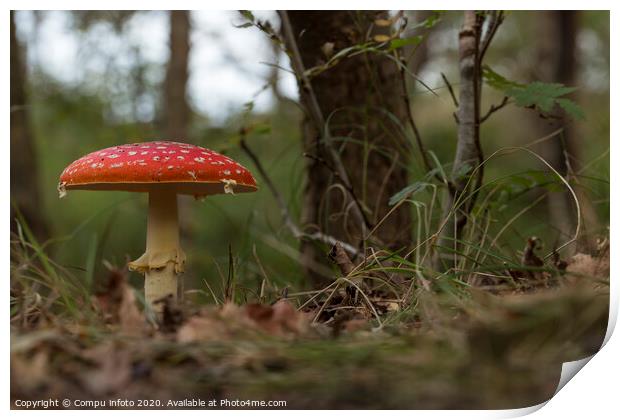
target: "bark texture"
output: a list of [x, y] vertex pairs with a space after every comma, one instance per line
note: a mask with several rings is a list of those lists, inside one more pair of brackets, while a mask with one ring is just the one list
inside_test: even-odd
[[476, 185], [469, 175], [481, 160], [481, 154], [479, 132], [479, 95], [481, 82], [478, 59], [478, 54], [480, 38], [480, 25], [476, 13], [472, 11], [465, 11], [463, 25], [459, 34], [459, 69], [460, 73], [457, 147], [450, 180], [451, 186], [444, 199], [442, 220], [448, 219], [439, 239], [440, 267], [456, 254], [448, 250], [459, 249], [455, 239], [460, 237], [460, 233], [466, 222], [469, 211], [469, 200], [463, 200], [467, 193]]
[[30, 124], [30, 115], [26, 89], [27, 81], [24, 50], [17, 39], [14, 12], [11, 10], [10, 17], [10, 152], [11, 163], [10, 168], [12, 205], [11, 210], [11, 233], [16, 230], [14, 204], [18, 207], [26, 222], [34, 234], [39, 239], [47, 239], [49, 232], [48, 225], [43, 216], [42, 203], [39, 181], [38, 162], [32, 130]]
[[[540, 13], [537, 22], [539, 38], [536, 61], [537, 65], [533, 72], [533, 79], [547, 82], [561, 83], [567, 86], [578, 86], [578, 64], [576, 42], [579, 25], [579, 11], [545, 11]], [[571, 176], [578, 172], [581, 166], [581, 154], [578, 129], [562, 109], [558, 107], [553, 112], [562, 119], [537, 119], [535, 126], [540, 137], [562, 127], [562, 134], [554, 139], [543, 144], [542, 154], [557, 171], [564, 176]], [[569, 192], [551, 192], [547, 201], [550, 222], [558, 229], [558, 241], [564, 241], [573, 236], [577, 218], [573, 199]], [[574, 183], [573, 185], [580, 201], [582, 213], [586, 228], [595, 229], [598, 225], [596, 214], [583, 188]]]
[[[407, 169], [411, 148], [396, 121], [405, 126], [407, 110], [402, 97], [402, 88], [397, 65], [387, 58], [368, 54], [361, 54], [355, 57], [344, 59], [333, 67], [311, 78], [311, 84], [329, 129], [334, 146], [339, 149], [342, 162], [349, 176], [354, 193], [363, 206], [365, 215], [371, 225], [377, 224], [389, 212], [388, 199], [407, 185]], [[362, 240], [361, 228], [352, 214], [351, 203], [347, 206], [346, 195], [338, 185], [339, 181], [330, 168], [330, 159], [320, 142], [320, 132], [310, 119], [303, 121], [303, 145], [305, 152], [318, 158], [308, 160], [302, 219], [305, 228], [309, 231], [316, 229], [357, 246]], [[376, 18], [385, 16], [385, 12], [367, 11], [361, 12], [339, 11], [290, 11], [288, 14], [304, 67], [308, 69], [324, 64], [332, 56], [343, 49], [367, 41], [367, 36], [376, 34], [373, 23]], [[410, 228], [411, 220], [409, 209], [403, 205], [380, 225], [374, 234], [384, 245], [393, 249], [409, 245], [411, 240]], [[304, 259], [325, 261], [324, 252], [319, 256], [314, 245], [306, 243], [301, 246]], [[300, 86], [302, 99], [304, 86]]]
[[189, 11], [181, 10], [174, 10], [169, 12], [170, 30], [170, 38], [169, 42], [170, 52], [165, 82], [164, 115], [165, 133], [168, 139], [173, 140], [186, 141], [188, 137], [188, 128], [190, 120], [190, 109], [187, 99], [188, 68], [190, 48], [190, 18]]

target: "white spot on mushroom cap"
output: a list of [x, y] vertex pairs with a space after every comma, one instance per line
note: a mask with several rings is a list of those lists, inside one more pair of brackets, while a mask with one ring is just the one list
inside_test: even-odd
[[136, 155], [138, 152], [134, 151], [129, 151], [128, 154], [130, 156]]
[[205, 159], [201, 157], [198, 157], [194, 158], [194, 161], [201, 163], [204, 163], [205, 161]]
[[107, 156], [109, 157], [107, 158], [113, 159], [117, 158], [121, 155], [116, 154], [112, 154]]
[[219, 180], [224, 184], [224, 191], [225, 193], [234, 194], [234, 192], [233, 187], [238, 184], [237, 183], [236, 180], [232, 179], [223, 179]]

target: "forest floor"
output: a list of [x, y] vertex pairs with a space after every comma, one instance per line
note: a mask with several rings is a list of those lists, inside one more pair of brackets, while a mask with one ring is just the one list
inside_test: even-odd
[[[111, 270], [108, 288], [85, 303], [76, 298], [77, 311], [55, 314], [50, 307], [68, 299], [60, 292], [49, 305], [50, 296], [35, 296], [30, 288], [12, 286], [11, 357], [11, 401], [15, 409], [17, 400], [70, 399], [75, 409], [75, 401], [98, 401], [110, 409], [110, 400], [126, 400], [136, 408], [191, 408], [199, 399], [218, 408], [232, 408], [246, 400], [285, 401], [287, 409], [507, 409], [535, 405], [550, 398], [558, 386], [562, 363], [590, 356], [599, 349], [606, 331], [609, 301], [609, 251], [593, 257], [579, 253], [570, 260], [563, 274], [545, 275], [542, 282], [529, 278], [487, 287], [471, 287], [459, 295], [416, 288], [412, 305], [405, 307], [375, 300], [357, 306], [346, 302], [349, 289], [338, 289], [330, 300], [323, 294], [299, 310], [295, 299], [276, 298], [272, 304], [221, 305], [179, 308], [167, 303], [163, 321], [155, 323], [145, 317], [135, 291], [127, 283], [125, 272]], [[226, 398], [233, 406], [221, 405]]]

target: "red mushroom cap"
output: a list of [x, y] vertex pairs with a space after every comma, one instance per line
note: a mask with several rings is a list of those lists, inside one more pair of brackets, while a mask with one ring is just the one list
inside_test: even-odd
[[79, 189], [86, 190], [113, 190], [143, 192], [148, 192], [171, 187], [179, 194], [203, 196], [227, 192], [249, 192], [257, 190], [256, 182], [252, 175], [246, 168], [229, 158], [206, 148], [184, 143], [164, 141], [156, 141], [116, 146], [93, 152], [75, 161], [65, 168], [60, 177], [59, 189], [61, 193], [65, 190]]

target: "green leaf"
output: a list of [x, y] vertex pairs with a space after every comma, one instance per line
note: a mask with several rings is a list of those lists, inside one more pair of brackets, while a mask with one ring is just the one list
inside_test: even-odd
[[252, 12], [248, 10], [241, 10], [239, 11], [242, 16], [251, 22], [255, 22], [255, 18]]
[[426, 19], [421, 23], [423, 23], [425, 28], [430, 28], [434, 27], [437, 23], [441, 21], [441, 13], [443, 13], [439, 11], [435, 11], [435, 13]]
[[545, 83], [537, 81], [527, 84], [521, 84], [507, 79], [503, 76], [494, 71], [488, 66], [483, 66], [483, 77], [485, 82], [491, 87], [502, 92], [508, 97], [512, 98], [517, 106], [524, 107], [534, 108], [543, 113], [548, 113], [552, 112], [555, 106], [559, 106], [570, 116], [576, 119], [585, 119], [585, 115], [582, 109], [575, 102], [563, 97], [573, 92], [577, 89], [565, 86], [559, 83]]
[[392, 51], [396, 49], [411, 45], [417, 45], [421, 43], [424, 36], [418, 35], [412, 37], [406, 38], [397, 38], [390, 41], [390, 45], [387, 51]]
[[426, 19], [407, 27], [409, 31], [416, 29], [423, 28], [429, 29], [434, 27], [437, 23], [441, 21], [441, 17], [442, 11], [433, 11], [433, 14]]
[[556, 101], [561, 108], [568, 114], [572, 117], [576, 119], [583, 120], [585, 119], [585, 114], [581, 107], [571, 100], [564, 98], [558, 98]]
[[240, 29], [251, 27], [254, 25], [252, 22], [248, 22], [241, 24], [237, 25], [233, 25], [235, 28]]
[[392, 206], [396, 204], [402, 200], [411, 196], [422, 190], [427, 186], [432, 184], [426, 182], [418, 181], [411, 184], [395, 194], [391, 197], [389, 201], [389, 205]]
[[518, 83], [507, 79], [503, 76], [499, 74], [494, 71], [488, 66], [484, 64], [483, 69], [483, 77], [485, 81], [489, 86], [493, 88], [501, 91], [505, 91], [511, 88], [525, 87], [523, 85]]
[[560, 97], [569, 93], [573, 92], [576, 88], [567, 87], [558, 83], [550, 83], [534, 82], [522, 87], [514, 87], [509, 89], [504, 93], [514, 98], [517, 105], [523, 107], [535, 106], [544, 112], [551, 112], [556, 102], [556, 98]]

